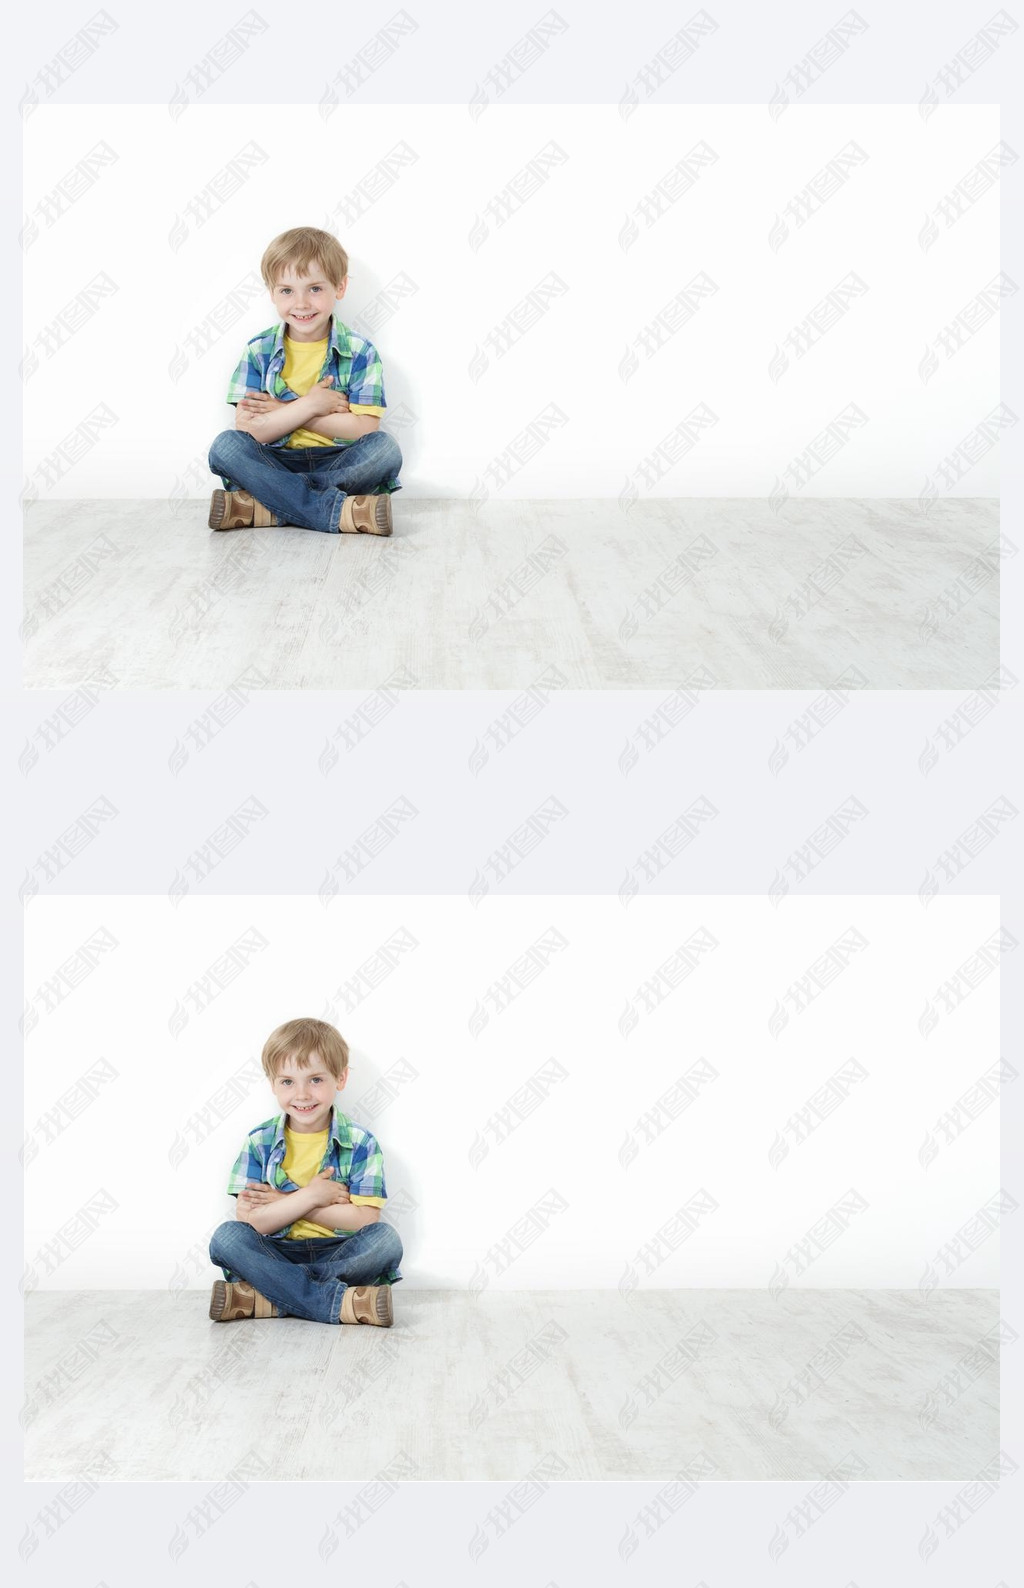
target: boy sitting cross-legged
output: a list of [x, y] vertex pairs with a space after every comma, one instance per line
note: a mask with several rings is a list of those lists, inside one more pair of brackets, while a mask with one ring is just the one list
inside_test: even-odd
[[295, 1019], [275, 1029], [263, 1048], [262, 1063], [281, 1111], [249, 1132], [231, 1172], [227, 1192], [237, 1197], [236, 1220], [219, 1224], [210, 1241], [210, 1257], [225, 1275], [213, 1285], [209, 1317], [215, 1321], [292, 1316], [325, 1323], [366, 1323], [389, 1327], [393, 1321], [391, 1286], [400, 1280], [401, 1241], [395, 1229], [379, 1219], [386, 1200], [383, 1157], [375, 1137], [341, 1112], [338, 1099], [348, 1080], [348, 1045], [332, 1025], [313, 1019]]

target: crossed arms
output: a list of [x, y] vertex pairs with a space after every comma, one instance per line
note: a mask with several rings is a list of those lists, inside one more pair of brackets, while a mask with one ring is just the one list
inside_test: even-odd
[[352, 440], [379, 428], [380, 420], [378, 415], [351, 414], [347, 397], [327, 383], [333, 379], [328, 375], [305, 395], [283, 402], [263, 392], [252, 392], [236, 404], [235, 428], [246, 431], [265, 444], [278, 440], [299, 428], [311, 429], [329, 442], [335, 437]]
[[334, 1171], [327, 1170], [314, 1177], [307, 1185], [292, 1192], [282, 1192], [264, 1183], [248, 1180], [244, 1191], [238, 1194], [236, 1202], [236, 1219], [251, 1224], [260, 1234], [271, 1235], [302, 1217], [330, 1232], [336, 1229], [354, 1230], [379, 1219], [380, 1209], [371, 1205], [355, 1205], [351, 1203], [347, 1186], [330, 1178]]

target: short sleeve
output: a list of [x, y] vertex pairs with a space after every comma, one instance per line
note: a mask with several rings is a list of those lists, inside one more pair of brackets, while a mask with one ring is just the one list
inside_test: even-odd
[[347, 397], [352, 411], [374, 412], [380, 416], [387, 408], [381, 360], [373, 344], [366, 340], [361, 350], [354, 355], [348, 383]]
[[355, 1203], [368, 1201], [382, 1207], [387, 1198], [384, 1173], [383, 1155], [375, 1137], [367, 1131], [362, 1140], [354, 1149], [348, 1183], [350, 1200]]
[[226, 400], [230, 404], [235, 404], [249, 393], [261, 390], [260, 371], [252, 359], [251, 350], [247, 345], [246, 350], [235, 369], [230, 380]]
[[232, 1167], [227, 1188], [227, 1195], [237, 1195], [245, 1189], [248, 1179], [263, 1181], [263, 1167], [253, 1150], [250, 1138], [247, 1138]]
[[382, 1197], [364, 1196], [353, 1196], [350, 1194], [349, 1200], [354, 1205], [372, 1205], [382, 1209], [385, 1205], [386, 1199]]
[[385, 413], [386, 409], [379, 406], [364, 404], [352, 404], [350, 401], [349, 408], [352, 413], [368, 415], [374, 415], [381, 418]]

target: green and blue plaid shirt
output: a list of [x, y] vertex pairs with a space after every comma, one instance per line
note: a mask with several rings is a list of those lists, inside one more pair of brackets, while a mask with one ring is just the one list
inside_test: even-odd
[[[335, 1101], [325, 1154], [318, 1172], [330, 1167], [334, 1169], [333, 1181], [347, 1184], [353, 1204], [367, 1198], [378, 1203], [387, 1199], [382, 1151], [375, 1137], [346, 1116]], [[286, 1110], [250, 1130], [231, 1171], [227, 1189], [229, 1195], [237, 1196], [251, 1179], [288, 1193], [300, 1188], [284, 1172]], [[294, 1221], [268, 1238], [286, 1238], [293, 1227]], [[333, 1234], [339, 1238], [353, 1235], [356, 1231], [335, 1229]]]
[[[387, 410], [381, 360], [373, 344], [350, 330], [336, 315], [332, 315], [328, 346], [319, 379], [332, 374], [334, 390], [346, 394], [352, 412], [372, 412], [380, 416]], [[283, 319], [252, 338], [230, 379], [226, 401], [233, 406], [251, 392], [264, 391], [281, 401], [296, 400], [298, 395], [287, 386], [282, 373], [285, 362], [285, 323]], [[397, 476], [379, 486], [380, 491], [389, 493], [400, 488]], [[332, 444], [325, 436], [323, 445], [349, 446], [358, 438], [337, 438]], [[276, 448], [285, 448], [291, 432], [266, 445]]]

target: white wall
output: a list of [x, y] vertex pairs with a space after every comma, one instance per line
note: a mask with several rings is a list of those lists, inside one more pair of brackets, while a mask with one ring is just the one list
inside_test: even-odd
[[[404, 1239], [409, 1287], [492, 1286], [501, 1288], [995, 1285], [998, 1235], [973, 1217], [998, 1195], [998, 902], [993, 898], [839, 897], [786, 899], [777, 908], [761, 897], [555, 897], [376, 897], [334, 900], [272, 897], [35, 896], [26, 909], [26, 1285], [31, 1288], [206, 1287], [216, 1275], [205, 1251], [210, 1230], [235, 1209], [223, 1187], [246, 1130], [276, 1110], [257, 1063], [264, 1038], [281, 1021], [306, 1013], [336, 1022], [353, 1047], [345, 1110], [382, 1140], [392, 1221]], [[360, 969], [387, 940], [407, 945], [375, 988]], [[972, 1219], [971, 1253], [955, 1267], [937, 1256]], [[684, 943], [698, 944], [688, 976], [663, 969]], [[851, 1075], [834, 1110], [824, 1087], [840, 1069]], [[820, 1222], [841, 1202], [848, 1207], [839, 1236]], [[516, 1127], [500, 1142], [492, 1121], [504, 1108]], [[539, 1235], [527, 1215], [548, 1197], [550, 1211]], [[801, 1143], [793, 1120], [809, 1101], [810, 1132]], [[936, 1122], [964, 1097], [959, 1130]], [[679, 1209], [697, 1206], [688, 1239]], [[792, 1254], [806, 1238], [811, 1266]]]
[[[247, 339], [276, 319], [257, 269], [273, 235], [300, 223], [334, 230], [350, 254], [351, 277], [341, 317], [376, 343], [384, 360], [389, 428], [403, 448], [408, 497], [739, 496], [989, 496], [997, 494], [999, 285], [999, 109], [955, 104], [925, 122], [915, 105], [795, 105], [779, 120], [763, 105], [635, 105], [492, 105], [475, 117], [466, 105], [338, 105], [326, 121], [316, 106], [194, 105], [176, 119], [166, 105], [39, 105], [25, 124], [25, 498], [204, 497], [214, 485], [206, 461], [211, 437], [234, 420], [223, 393]], [[653, 353], [646, 328], [697, 281], [696, 311]], [[811, 318], [829, 328], [798, 357], [791, 336]], [[656, 191], [670, 195], [654, 224]], [[842, 313], [821, 307], [835, 293]], [[806, 476], [796, 463], [817, 453]]]

